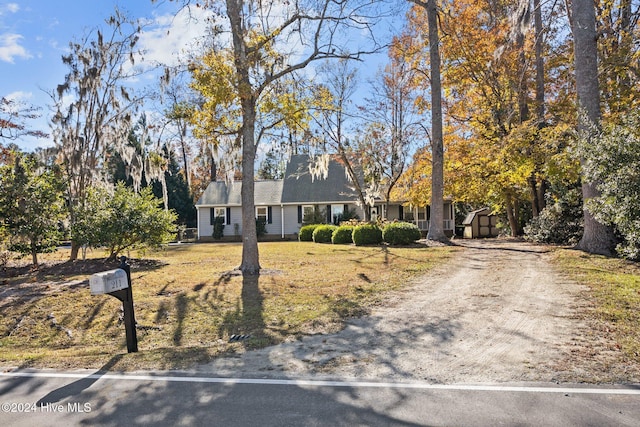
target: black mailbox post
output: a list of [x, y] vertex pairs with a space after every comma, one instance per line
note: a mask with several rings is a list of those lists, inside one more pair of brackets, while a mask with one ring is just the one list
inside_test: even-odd
[[105, 293], [113, 296], [121, 301], [123, 305], [125, 330], [126, 334], [127, 349], [129, 353], [138, 351], [136, 328], [131, 281], [130, 266], [127, 262], [127, 257], [123, 256], [120, 258], [121, 263], [118, 269], [96, 274], [92, 276], [90, 282], [92, 295], [105, 294]]

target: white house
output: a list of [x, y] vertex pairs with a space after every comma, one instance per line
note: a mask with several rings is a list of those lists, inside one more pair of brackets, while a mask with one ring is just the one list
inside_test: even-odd
[[[329, 223], [337, 222], [345, 213], [354, 210], [359, 218], [364, 218], [364, 212], [356, 203], [358, 199], [348, 180], [344, 167], [334, 159], [329, 160], [327, 178], [314, 178], [311, 173], [309, 156], [303, 155], [293, 155], [287, 166], [284, 179], [280, 180], [255, 181], [255, 194], [256, 218], [265, 220], [267, 235], [271, 238], [285, 239], [296, 238], [306, 216], [316, 211], [323, 212], [324, 222]], [[197, 214], [198, 241], [212, 240], [214, 218], [223, 216], [225, 225], [224, 232], [225, 238], [240, 238], [242, 231], [241, 208], [241, 181], [230, 182], [211, 182], [196, 204]], [[401, 202], [390, 203], [386, 212], [386, 203], [380, 200], [373, 206], [369, 207], [372, 217], [381, 216], [391, 220], [397, 219], [416, 223], [422, 231], [428, 230], [429, 206], [409, 208]], [[453, 207], [450, 202], [445, 202], [445, 214], [444, 229], [447, 234], [452, 235], [454, 231], [454, 216]]]

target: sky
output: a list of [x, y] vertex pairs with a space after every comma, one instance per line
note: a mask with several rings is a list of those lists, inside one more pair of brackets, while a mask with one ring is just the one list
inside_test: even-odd
[[[96, 27], [105, 25], [105, 20], [118, 8], [132, 18], [141, 18], [145, 20], [145, 30], [138, 44], [147, 51], [146, 58], [167, 63], [174, 63], [180, 54], [195, 38], [204, 34], [204, 20], [189, 21], [184, 13], [175, 18], [179, 7], [176, 3], [163, 0], [152, 4], [151, 0], [0, 0], [0, 97], [18, 100], [40, 108], [42, 116], [33, 127], [49, 133], [48, 121], [49, 107], [52, 102], [48, 94], [64, 81], [64, 77], [68, 70], [61, 60], [62, 55], [68, 52], [69, 41], [78, 41]], [[39, 146], [50, 146], [52, 141], [29, 139], [15, 142], [24, 150], [31, 151]]]
[[[40, 108], [41, 118], [31, 124], [30, 129], [50, 132], [49, 122], [51, 99], [50, 95], [58, 85], [64, 82], [64, 77], [68, 70], [61, 60], [62, 55], [67, 53], [70, 41], [79, 41], [97, 27], [106, 27], [105, 20], [118, 8], [132, 18], [143, 19], [145, 24], [138, 46], [146, 51], [145, 59], [166, 64], [175, 64], [178, 57], [199, 37], [205, 34], [206, 23], [201, 10], [192, 8], [196, 20], [189, 19], [186, 12], [179, 13], [179, 2], [160, 0], [154, 3], [149, 0], [0, 0], [0, 96]], [[50, 139], [23, 138], [16, 142], [24, 151], [32, 151], [38, 147], [45, 147], [53, 145]], [[362, 67], [366, 72], [373, 73], [380, 62], [380, 56], [375, 65]]]

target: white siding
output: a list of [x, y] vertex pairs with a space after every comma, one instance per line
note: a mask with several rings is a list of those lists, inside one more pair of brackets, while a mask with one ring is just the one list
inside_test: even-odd
[[205, 237], [203, 238], [211, 237], [213, 233], [213, 227], [210, 223], [210, 207], [197, 207], [198, 211], [198, 227], [199, 237]]
[[298, 205], [284, 205], [284, 212], [285, 234], [288, 235], [297, 234], [301, 226], [298, 222]]
[[241, 207], [230, 207], [230, 223], [231, 224], [225, 225], [224, 236], [233, 236], [238, 235], [239, 237], [242, 233], [242, 211]]
[[271, 224], [267, 223], [266, 226], [266, 230], [267, 234], [281, 236], [281, 206], [271, 206]]

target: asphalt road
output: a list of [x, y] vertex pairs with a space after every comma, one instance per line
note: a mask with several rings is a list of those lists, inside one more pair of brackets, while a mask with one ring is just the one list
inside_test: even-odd
[[424, 383], [403, 383], [312, 381], [288, 379], [228, 379], [172, 373], [118, 374], [84, 372], [19, 371], [0, 373], [0, 426], [118, 426], [122, 425], [189, 426], [203, 425], [220, 426], [428, 426], [450, 425], [461, 426], [640, 426], [640, 386], [613, 387], [573, 386], [551, 384], [497, 385], [435, 385]]

